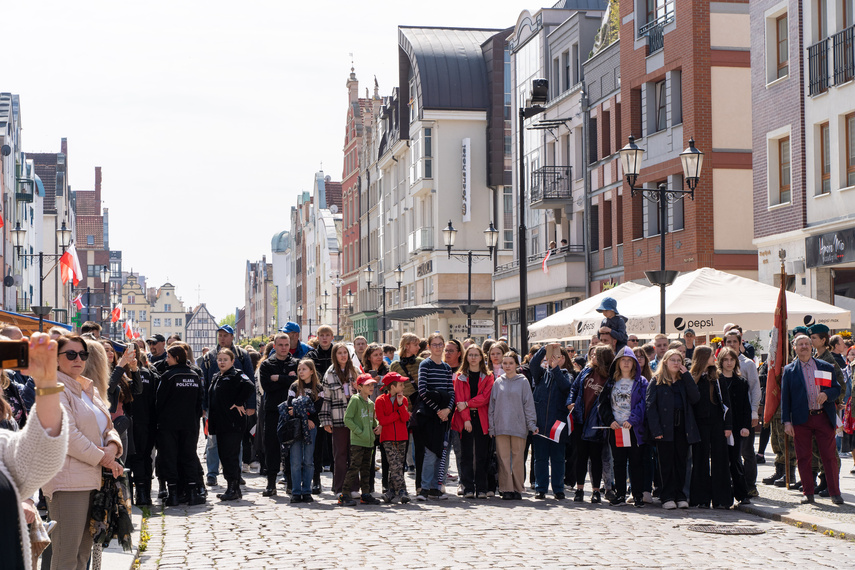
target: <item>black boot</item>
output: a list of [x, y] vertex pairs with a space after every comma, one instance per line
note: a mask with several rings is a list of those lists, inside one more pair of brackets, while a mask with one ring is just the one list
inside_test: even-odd
[[178, 488], [178, 484], [169, 484], [168, 486], [167, 497], [165, 503], [166, 506], [177, 506], [181, 503], [179, 501]]
[[167, 486], [165, 481], [161, 479], [159, 479], [159, 487], [158, 498], [162, 500], [167, 498], [168, 494], [168, 491]]
[[227, 492], [217, 495], [220, 500], [225, 501], [229, 501], [236, 500], [240, 498], [240, 492], [239, 485], [238, 481], [229, 481], [227, 484]]
[[784, 466], [779, 463], [775, 463], [775, 473], [772, 475], [761, 480], [764, 485], [773, 485], [780, 479], [784, 477]]
[[205, 497], [201, 494], [198, 483], [191, 483], [187, 486], [189, 487], [188, 491], [189, 497], [188, 504], [190, 506], [203, 504], [206, 502]]
[[[775, 481], [774, 485], [778, 487], [786, 487], [786, 483], [787, 479], [785, 472], [779, 479]], [[786, 468], [790, 470], [790, 475], [789, 480], [791, 484], [795, 481], [794, 476], [794, 468], [790, 467]], [[784, 469], [784, 467], [781, 468]]]
[[819, 485], [815, 489], [815, 494], [823, 497], [827, 497], [829, 493], [827, 489], [827, 482], [825, 473], [821, 473], [819, 476]]
[[150, 482], [147, 484], [145, 483], [137, 485], [137, 493], [136, 500], [137, 498], [136, 506], [150, 506], [152, 505]]

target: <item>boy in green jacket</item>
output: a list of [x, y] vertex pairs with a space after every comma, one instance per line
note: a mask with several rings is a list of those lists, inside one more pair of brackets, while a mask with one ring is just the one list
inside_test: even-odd
[[344, 417], [344, 423], [350, 430], [350, 461], [340, 496], [338, 500], [338, 505], [351, 506], [357, 504], [350, 495], [350, 490], [355, 482], [355, 478], [359, 475], [361, 486], [361, 504], [377, 504], [381, 502], [370, 494], [370, 477], [374, 477], [372, 461], [372, 454], [376, 435], [380, 435], [381, 427], [376, 419], [374, 404], [370, 399], [377, 381], [369, 374], [362, 374], [357, 377], [356, 383], [358, 392], [350, 398]]

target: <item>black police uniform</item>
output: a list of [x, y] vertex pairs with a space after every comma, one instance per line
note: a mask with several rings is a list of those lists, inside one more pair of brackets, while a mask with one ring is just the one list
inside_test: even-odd
[[125, 409], [133, 416], [132, 432], [135, 452], [128, 457], [128, 466], [133, 474], [133, 481], [136, 487], [136, 505], [151, 505], [151, 483], [153, 474], [152, 453], [154, 448], [156, 432], [155, 409], [155, 403], [157, 384], [159, 377], [154, 371], [146, 367], [140, 367], [139, 372], [141, 391]]
[[234, 406], [243, 407], [255, 388], [254, 384], [247, 375], [233, 367], [225, 372], [215, 374], [208, 391], [208, 428], [209, 434], [217, 436], [218, 454], [228, 486], [229, 492], [238, 488], [241, 473], [239, 458], [241, 442], [247, 419]]

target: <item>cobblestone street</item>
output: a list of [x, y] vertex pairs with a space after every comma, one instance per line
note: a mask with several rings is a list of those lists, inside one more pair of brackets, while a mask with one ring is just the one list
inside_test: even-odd
[[[855, 563], [853, 543], [736, 511], [707, 510], [665, 511], [655, 504], [641, 509], [551, 500], [535, 501], [529, 493], [524, 501], [466, 500], [454, 495], [455, 487], [450, 485], [448, 501], [396, 505], [336, 507], [332, 494], [326, 490], [314, 504], [290, 505], [283, 489], [275, 499], [261, 497], [265, 479], [255, 474], [245, 474], [244, 500], [223, 504], [214, 496], [224, 488], [212, 488], [206, 506], [170, 508], [164, 516], [157, 507], [147, 523], [151, 537], [141, 559], [141, 569], [242, 568], [476, 568], [659, 567], [826, 567], [845, 568]], [[722, 535], [694, 532], [687, 527], [698, 524], [716, 524], [754, 527], [766, 532], [756, 535]], [[330, 475], [324, 473], [324, 489], [329, 489]], [[413, 478], [406, 478], [412, 495]]]

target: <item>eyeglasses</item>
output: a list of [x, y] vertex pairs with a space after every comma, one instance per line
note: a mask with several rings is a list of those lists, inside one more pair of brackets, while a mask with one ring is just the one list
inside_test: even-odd
[[64, 354], [69, 361], [74, 361], [79, 357], [82, 361], [86, 361], [89, 357], [89, 353], [86, 351], [82, 351], [76, 352], [78, 351], [67, 350], [59, 354]]
[[429, 346], [436, 348], [440, 348], [444, 347], [444, 343], [434, 343]]
[[149, 347], [150, 346], [157, 344], [157, 341], [147, 340], [146, 343]]

